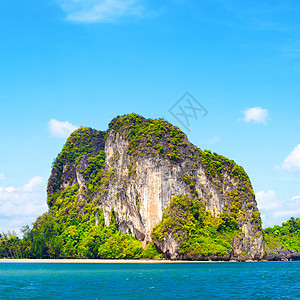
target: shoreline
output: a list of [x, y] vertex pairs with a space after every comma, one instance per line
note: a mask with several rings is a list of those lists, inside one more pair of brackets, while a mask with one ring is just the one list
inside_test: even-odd
[[127, 259], [129, 260], [123, 259], [0, 259], [0, 263], [49, 263], [72, 264], [80, 263], [85, 264], [150, 264], [173, 263], [209, 263], [214, 261], [182, 261], [160, 260], [147, 260], [143, 259], [141, 260]]
[[[139, 260], [129, 259], [128, 260], [124, 259], [0, 259], [0, 263], [49, 263], [72, 264], [77, 263], [88, 264], [160, 264], [169, 263], [173, 264], [192, 263], [219, 263], [238, 262], [236, 261], [185, 261], [163, 260], [149, 260], [143, 259]], [[246, 261], [249, 262], [256, 262], [254, 261]]]

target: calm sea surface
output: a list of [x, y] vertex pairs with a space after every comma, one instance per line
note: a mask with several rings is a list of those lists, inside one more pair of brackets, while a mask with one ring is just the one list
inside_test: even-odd
[[300, 262], [262, 262], [260, 263], [186, 263], [174, 264], [170, 263], [158, 264], [80, 264], [12, 263], [0, 263], [0, 299], [109, 299], [113, 298], [122, 299], [150, 299], [154, 300], [161, 299], [300, 299]]

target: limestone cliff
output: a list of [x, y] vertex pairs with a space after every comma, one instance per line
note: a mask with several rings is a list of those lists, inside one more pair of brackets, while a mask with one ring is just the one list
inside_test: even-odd
[[[163, 120], [156, 120], [146, 119], [135, 114], [115, 118], [109, 125], [109, 129], [105, 132], [98, 131], [87, 128], [81, 128], [70, 136], [63, 150], [54, 163], [52, 172], [48, 185], [48, 203], [50, 207], [55, 203], [56, 194], [68, 186], [78, 184], [79, 191], [78, 196], [79, 201], [85, 203], [93, 201], [99, 208], [103, 209], [106, 225], [109, 225], [109, 216], [113, 206], [115, 213], [118, 229], [125, 233], [131, 233], [146, 244], [152, 241], [151, 232], [163, 219], [164, 213], [169, 206], [172, 198], [177, 195], [185, 195], [200, 202], [206, 210], [212, 212], [212, 217], [216, 218], [225, 212], [235, 217], [238, 225], [238, 233], [231, 239], [231, 248], [226, 255], [218, 256], [204, 256], [190, 255], [181, 251], [181, 245], [178, 238], [174, 237], [171, 231], [161, 240], [154, 240], [157, 246], [169, 257], [173, 259], [212, 259], [261, 260], [264, 255], [264, 245], [260, 217], [250, 181], [244, 170], [233, 162], [219, 155], [206, 151], [202, 151], [190, 143], [185, 135], [176, 127]], [[104, 164], [99, 163], [99, 157], [106, 159]]]

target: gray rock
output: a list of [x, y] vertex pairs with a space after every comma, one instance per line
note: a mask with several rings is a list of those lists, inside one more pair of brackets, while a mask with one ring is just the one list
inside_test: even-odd
[[266, 260], [271, 261], [300, 261], [300, 252], [297, 252], [293, 250], [287, 249], [274, 249], [270, 250], [266, 257]]

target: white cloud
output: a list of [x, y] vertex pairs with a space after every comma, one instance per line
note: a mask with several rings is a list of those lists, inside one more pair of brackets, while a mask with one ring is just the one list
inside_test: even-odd
[[271, 191], [263, 192], [265, 191], [258, 192], [257, 191], [256, 196], [258, 203], [259, 209], [264, 210], [276, 209], [276, 208], [280, 207], [280, 204], [276, 202], [276, 195], [275, 191], [269, 190]]
[[53, 119], [51, 119], [48, 124], [49, 131], [52, 135], [56, 137], [65, 138], [67, 137], [74, 131], [79, 128], [77, 126], [72, 124], [67, 121], [63, 122]]
[[30, 183], [25, 184], [22, 189], [26, 192], [31, 192], [35, 190], [37, 188], [43, 183], [43, 179], [41, 177], [37, 176], [33, 178], [28, 182]]
[[266, 125], [269, 114], [267, 109], [264, 109], [260, 107], [252, 107], [254, 108], [250, 108], [243, 112], [244, 114], [244, 118], [243, 120], [248, 123], [252, 122], [257, 123], [262, 123]]
[[280, 225], [292, 217], [300, 217], [300, 196], [295, 196], [288, 200], [282, 200], [278, 199], [275, 191], [270, 190], [266, 192], [262, 191], [256, 193], [256, 197], [258, 205], [259, 210], [260, 210], [263, 223], [263, 227], [270, 227], [276, 225]]
[[293, 204], [294, 206], [294, 203], [295, 203], [300, 200], [300, 196], [295, 196], [290, 200], [293, 201], [294, 201]]
[[5, 176], [4, 173], [0, 173], [0, 180], [5, 180]]
[[299, 143], [287, 157], [284, 161], [282, 167], [284, 169], [288, 171], [295, 172], [300, 172], [300, 145]]
[[28, 183], [21, 187], [16, 188], [14, 187], [0, 187], [0, 232], [5, 231], [3, 232], [15, 230], [20, 235], [20, 228], [25, 225], [31, 225], [35, 220], [38, 216], [47, 211], [46, 196], [46, 187], [41, 177], [38, 176], [31, 179]]
[[125, 16], [138, 16], [142, 15], [144, 10], [141, 4], [140, 5], [141, 0], [58, 0], [58, 2], [66, 14], [66, 19], [69, 21], [85, 23], [102, 22], [100, 23], [112, 22], [116, 20], [117, 18]]
[[15, 191], [15, 188], [13, 187], [9, 187], [5, 188], [5, 190], [7, 193], [11, 193]]

